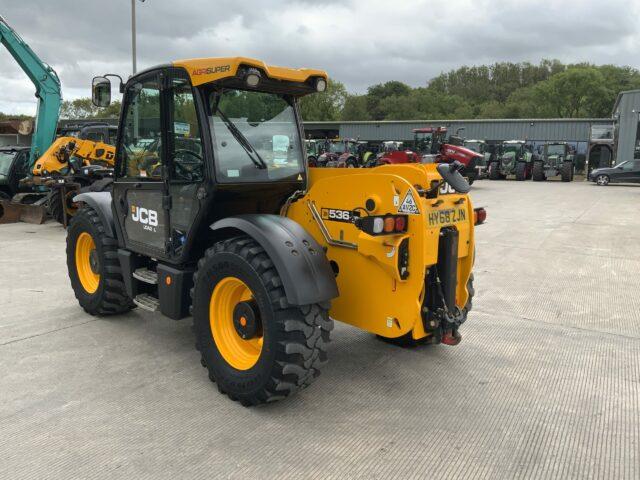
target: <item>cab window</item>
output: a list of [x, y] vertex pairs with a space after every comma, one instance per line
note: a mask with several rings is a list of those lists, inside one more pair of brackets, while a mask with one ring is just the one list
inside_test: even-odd
[[129, 86], [126, 93], [126, 108], [121, 153], [122, 151], [122, 167], [121, 174], [126, 177], [142, 179], [160, 180], [162, 175], [163, 155], [161, 140], [160, 98], [160, 85], [157, 75], [152, 75]]
[[203, 179], [204, 171], [204, 157], [193, 92], [188, 79], [180, 74], [172, 82], [172, 87], [170, 91], [170, 110], [171, 120], [170, 125], [171, 141], [169, 147], [171, 162], [171, 180], [185, 182], [199, 182]]

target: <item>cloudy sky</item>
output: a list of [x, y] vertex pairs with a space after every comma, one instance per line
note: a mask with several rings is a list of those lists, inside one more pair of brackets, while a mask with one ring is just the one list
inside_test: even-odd
[[[543, 58], [557, 58], [566, 62], [584, 61], [640, 66], [640, 0], [447, 0], [442, 2], [421, 0], [147, 0], [143, 3], [137, 0], [138, 69], [179, 58], [240, 55], [256, 57], [272, 64], [324, 68], [333, 77], [345, 83], [351, 92], [364, 92], [369, 85], [396, 78], [417, 87], [439, 73], [459, 66], [504, 61], [538, 61]], [[90, 79], [95, 75], [111, 72], [128, 76], [131, 72], [131, 49], [130, 0], [0, 0], [0, 12], [42, 59], [54, 67], [61, 78], [65, 100], [89, 96]], [[0, 112], [31, 114], [35, 112], [34, 89], [7, 51], [0, 47]]]

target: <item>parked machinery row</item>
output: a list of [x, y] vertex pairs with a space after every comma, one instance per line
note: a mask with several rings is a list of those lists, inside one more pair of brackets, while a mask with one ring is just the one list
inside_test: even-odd
[[427, 127], [413, 130], [414, 138], [413, 143], [391, 140], [378, 143], [360, 141], [359, 139], [310, 140], [306, 141], [309, 165], [313, 167], [354, 168], [368, 168], [386, 165], [391, 165], [417, 163], [445, 163], [450, 164], [458, 160], [464, 167], [463, 174], [471, 183], [480, 176], [485, 167], [484, 155], [467, 148], [459, 137], [451, 136], [447, 139], [447, 127]]

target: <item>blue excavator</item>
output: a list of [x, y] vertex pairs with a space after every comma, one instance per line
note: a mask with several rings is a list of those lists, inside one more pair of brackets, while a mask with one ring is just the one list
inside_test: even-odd
[[[47, 213], [56, 220], [66, 225], [68, 217], [74, 215], [74, 204], [68, 199], [73, 197], [76, 190], [110, 176], [110, 170], [113, 165], [113, 146], [79, 136], [55, 138], [62, 98], [60, 80], [53, 68], [44, 63], [2, 16], [0, 16], [0, 43], [4, 45], [34, 85], [36, 90], [35, 95], [38, 100], [38, 104], [32, 141], [27, 160], [28, 177], [20, 185], [26, 185], [27, 191], [14, 196], [12, 200], [0, 200], [0, 223], [23, 221], [31, 223], [41, 223], [45, 220]], [[90, 167], [91, 174], [79, 172]]]
[[[35, 94], [38, 101], [37, 111], [32, 141], [27, 160], [28, 172], [32, 171], [36, 161], [51, 145], [55, 138], [62, 98], [60, 79], [53, 69], [39, 58], [36, 54], [4, 18], [0, 15], [0, 42], [17, 62], [36, 88]], [[0, 223], [7, 223], [20, 220], [32, 223], [42, 223], [46, 215], [45, 203], [46, 199], [44, 195], [39, 195], [34, 203], [23, 203], [22, 198], [12, 202], [4, 201], [0, 204]]]

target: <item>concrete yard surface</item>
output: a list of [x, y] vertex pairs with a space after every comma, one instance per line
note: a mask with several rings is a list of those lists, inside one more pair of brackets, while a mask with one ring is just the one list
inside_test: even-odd
[[73, 478], [238, 478], [483, 478], [640, 479], [640, 186], [598, 187], [589, 183], [481, 181], [472, 187], [474, 205], [487, 207], [488, 223], [477, 228], [476, 298], [459, 347], [427, 346], [411, 349], [396, 348], [352, 327], [337, 323], [329, 349], [329, 362], [316, 382], [293, 398], [258, 408], [245, 408], [222, 395], [208, 379], [195, 350], [190, 318], [177, 322], [138, 309], [120, 317], [92, 318], [77, 305], [67, 277], [64, 230], [52, 221], [40, 226], [22, 224], [0, 225], [0, 479]]

